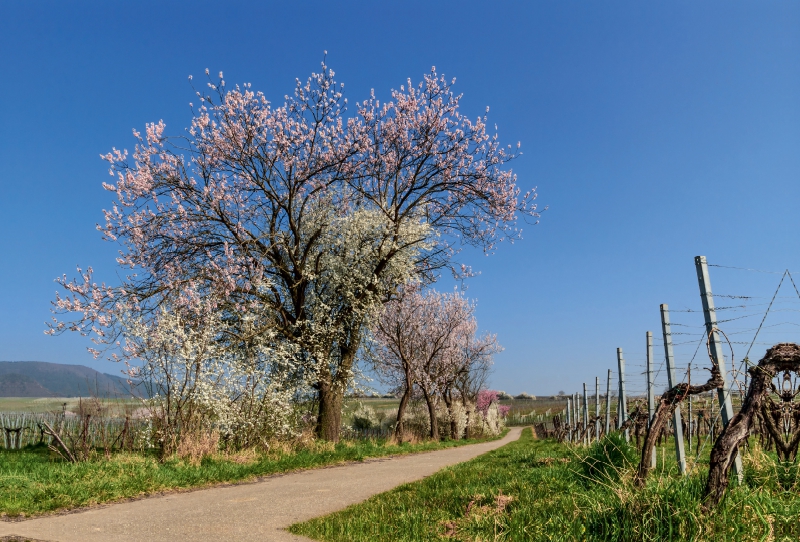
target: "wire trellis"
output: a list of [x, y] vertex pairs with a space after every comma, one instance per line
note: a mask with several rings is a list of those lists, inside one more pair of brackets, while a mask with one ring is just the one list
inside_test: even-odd
[[[720, 400], [724, 403], [738, 396], [744, 398], [748, 380], [747, 370], [756, 365], [750, 357], [758, 347], [771, 347], [780, 342], [800, 342], [800, 317], [795, 316], [800, 310], [800, 291], [790, 270], [772, 271], [708, 263], [708, 267], [757, 273], [776, 278], [780, 275], [776, 285], [770, 278], [771, 286], [768, 292], [736, 292], [736, 288], [728, 288], [726, 293], [714, 294], [713, 298], [721, 301], [720, 306], [714, 308], [716, 328], [724, 337], [723, 345], [727, 345], [723, 356], [728, 359], [727, 385], [720, 395], [715, 391], [699, 396], [703, 419], [710, 429], [701, 442], [698, 434], [697, 448], [691, 461], [692, 468], [707, 448], [721, 417]], [[700, 350], [708, 340], [707, 327], [703, 309], [684, 307], [670, 310], [670, 314], [679, 315], [678, 321], [671, 322], [671, 338], [678, 338], [671, 344], [674, 349], [675, 374], [681, 380], [670, 384], [691, 383], [690, 378], [696, 382], [706, 380], [701, 374], [713, 364]], [[626, 394], [629, 402], [642, 400], [648, 393], [647, 353], [636, 349], [624, 352], [626, 371], [625, 380]], [[664, 356], [656, 353], [653, 363], [655, 394], [668, 388]], [[615, 370], [611, 389], [618, 395], [618, 376]], [[664, 347], [663, 341], [653, 339], [652, 346], [654, 350]], [[784, 295], [787, 284], [791, 284], [791, 295]], [[606, 396], [606, 408], [610, 408], [611, 398]], [[693, 429], [694, 420], [689, 419], [689, 431]], [[579, 399], [583, 393], [576, 393]]]

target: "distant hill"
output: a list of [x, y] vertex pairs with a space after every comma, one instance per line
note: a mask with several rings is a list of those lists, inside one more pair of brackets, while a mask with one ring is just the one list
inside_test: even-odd
[[99, 372], [86, 366], [30, 361], [22, 361], [16, 362], [0, 361], [0, 397], [86, 397], [90, 396], [107, 397], [130, 397], [130, 388], [126, 380], [120, 377]]

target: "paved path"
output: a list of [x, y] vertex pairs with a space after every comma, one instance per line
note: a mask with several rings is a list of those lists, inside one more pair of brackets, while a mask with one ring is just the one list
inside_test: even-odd
[[466, 461], [517, 439], [522, 430], [513, 427], [502, 440], [425, 453], [370, 460], [363, 462], [274, 476], [258, 482], [172, 494], [101, 507], [66, 515], [45, 517], [18, 522], [0, 522], [0, 537], [15, 535], [50, 542], [102, 542], [260, 541], [305, 541], [309, 539], [290, 534], [283, 529], [294, 523], [330, 513], [402, 484], [424, 478], [447, 466]]

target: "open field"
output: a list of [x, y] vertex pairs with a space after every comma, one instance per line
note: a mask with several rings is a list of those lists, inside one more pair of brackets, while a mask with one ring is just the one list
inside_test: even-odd
[[745, 454], [745, 480], [742, 486], [734, 487], [718, 509], [709, 515], [701, 511], [705, 467], [682, 479], [677, 473], [670, 450], [659, 450], [657, 473], [642, 490], [633, 488], [631, 464], [608, 462], [609, 468], [594, 468], [598, 447], [576, 448], [548, 440], [534, 440], [528, 428], [519, 441], [463, 464], [450, 467], [424, 480], [405, 485], [334, 514], [292, 526], [291, 532], [326, 541], [498, 540], [511, 541], [546, 540], [750, 540], [797, 539], [800, 532], [797, 521], [800, 516], [800, 500], [796, 499], [796, 468], [785, 471], [772, 458], [755, 448]]
[[[42, 397], [38, 398], [26, 397], [0, 397], [0, 412], [32, 412], [36, 413], [61, 411], [64, 403], [66, 403], [68, 411], [77, 411], [81, 401], [91, 401], [91, 398], [68, 397]], [[400, 400], [392, 398], [347, 398], [345, 402], [345, 411], [351, 411], [355, 409], [359, 402], [377, 409], [396, 409]], [[136, 406], [140, 406], [142, 400], [122, 398], [118, 399], [99, 399], [104, 403]]]
[[304, 447], [291, 448], [276, 448], [269, 452], [258, 453], [252, 450], [236, 454], [219, 454], [205, 458], [198, 464], [175, 458], [159, 464], [154, 455], [126, 452], [112, 454], [109, 458], [104, 458], [101, 453], [92, 460], [78, 463], [69, 463], [58, 459], [44, 446], [30, 447], [20, 450], [0, 450], [0, 514], [4, 516], [33, 515], [108, 502], [165, 491], [201, 487], [228, 482], [241, 482], [268, 475], [384, 456], [399, 455], [455, 447], [493, 439], [393, 444], [384, 440], [366, 440], [339, 443], [311, 442]]
[[539, 414], [541, 414], [548, 410], [555, 412], [560, 411], [566, 407], [567, 397], [549, 396], [543, 396], [532, 399], [500, 399], [500, 404], [511, 407], [512, 412], [517, 410], [522, 411], [528, 411], [532, 410]]
[[[45, 398], [15, 397], [0, 397], [0, 412], [21, 412], [34, 413], [61, 412], [66, 403], [66, 411], [77, 413], [80, 409], [80, 402], [93, 401], [89, 398], [71, 397], [67, 398], [49, 397]], [[99, 399], [100, 403], [109, 409], [111, 414], [124, 416], [125, 411], [141, 406], [141, 401], [136, 399]]]
[[[507, 399], [497, 401], [502, 405], [511, 407], [511, 413], [517, 412], [543, 414], [550, 409], [554, 413], [559, 412], [566, 407], [566, 397], [557, 397], [545, 396], [530, 400]], [[393, 398], [346, 398], [344, 405], [344, 413], [351, 413], [361, 403], [376, 410], [387, 410], [391, 409], [396, 411], [399, 405], [399, 399]]]
[[[80, 401], [90, 401], [90, 398], [67, 397], [68, 398], [50, 397], [35, 398], [27, 397], [0, 397], [0, 412], [30, 412], [34, 413], [51, 412], [60, 412], [65, 402], [68, 411], [78, 412]], [[562, 398], [543, 397], [532, 400], [500, 400], [500, 404], [510, 406], [513, 412], [519, 411], [526, 413], [533, 411], [538, 414], [543, 414], [549, 409], [555, 412], [565, 409], [566, 399]], [[347, 398], [344, 403], [343, 415], [346, 419], [361, 403], [376, 410], [396, 411], [399, 405], [399, 399], [393, 398], [369, 398]], [[115, 405], [122, 411], [128, 406], [135, 408], [141, 405], [141, 400], [119, 398], [121, 399], [100, 399], [104, 404]]]

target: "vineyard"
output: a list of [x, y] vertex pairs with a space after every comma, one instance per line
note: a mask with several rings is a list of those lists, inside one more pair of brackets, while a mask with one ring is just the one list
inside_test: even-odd
[[65, 410], [55, 413], [0, 412], [0, 426], [3, 432], [3, 447], [8, 450], [19, 450], [24, 448], [45, 445], [63, 459], [73, 462], [85, 458], [102, 451], [107, 457], [112, 451], [142, 449], [147, 446], [146, 437], [149, 433], [149, 421], [142, 418], [123, 417], [111, 417], [106, 415], [89, 413], [87, 409], [82, 409], [78, 414]]
[[[776, 273], [712, 265], [700, 256], [695, 261], [703, 307], [671, 311], [681, 317], [672, 320], [668, 305], [661, 305], [661, 341], [646, 331], [643, 351], [625, 353], [618, 347], [616, 371], [608, 370], [602, 389], [599, 376], [586, 383], [578, 393], [510, 404], [507, 424], [532, 426], [532, 433], [500, 450], [417, 483], [380, 495], [342, 511], [293, 526], [291, 531], [321, 540], [532, 540], [797, 540], [800, 480], [797, 457], [800, 434], [800, 355], [797, 314], [800, 310], [800, 294], [790, 271]], [[754, 273], [766, 279], [764, 292], [739, 292], [735, 278], [725, 277], [729, 293], [712, 295], [709, 269]]]
[[0, 14], [4, 75], [25, 89], [7, 92], [0, 139], [2, 247], [0, 329], [0, 540], [292, 540], [295, 534], [330, 541], [447, 542], [800, 540], [800, 260], [791, 248], [800, 196], [800, 2], [631, 2], [352, 2], [268, 3], [249, 0], [132, 10], [120, 2], [66, 3], [5, 2]]

